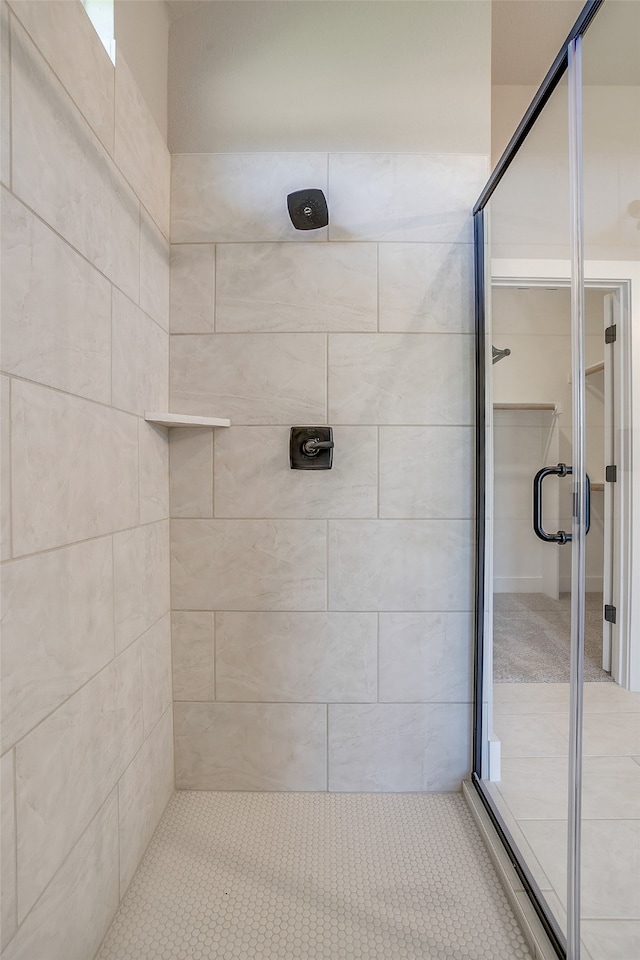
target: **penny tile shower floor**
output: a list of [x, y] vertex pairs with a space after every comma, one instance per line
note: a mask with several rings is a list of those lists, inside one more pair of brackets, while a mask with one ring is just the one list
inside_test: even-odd
[[179, 792], [174, 795], [99, 952], [96, 960], [210, 960], [395, 960], [399, 958], [427, 958], [435, 960], [514, 960], [532, 958], [461, 794], [299, 794]]

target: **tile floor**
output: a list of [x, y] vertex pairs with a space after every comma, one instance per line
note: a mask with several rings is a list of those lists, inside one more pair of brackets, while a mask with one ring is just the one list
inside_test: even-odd
[[[582, 938], [589, 960], [640, 960], [640, 693], [631, 693], [612, 683], [585, 683], [584, 713]], [[494, 730], [502, 745], [501, 781], [491, 785], [491, 791], [547, 900], [563, 925], [566, 900], [566, 826], [569, 684], [563, 683], [497, 683], [494, 688]]]
[[533, 955], [529, 952], [462, 794], [338, 794], [177, 792], [172, 800], [99, 952], [96, 960], [168, 960], [172, 958], [206, 960], [373, 960], [525, 960]]

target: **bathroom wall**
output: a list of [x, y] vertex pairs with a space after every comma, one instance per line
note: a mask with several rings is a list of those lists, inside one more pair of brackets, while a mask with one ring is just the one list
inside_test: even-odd
[[114, 0], [114, 23], [116, 48], [124, 57], [165, 142], [167, 138], [167, 120], [168, 56], [170, 12], [165, 0]]
[[122, 56], [114, 69], [79, 2], [17, 2], [2, 5], [2, 589], [2, 935], [6, 960], [87, 960], [94, 954], [173, 789], [169, 594], [168, 447], [166, 432], [144, 422], [144, 409], [166, 407], [168, 387], [169, 217], [170, 155]]
[[[183, 788], [363, 791], [456, 790], [469, 768], [471, 683], [473, 387], [472, 251], [469, 212], [488, 170], [485, 155], [255, 154], [174, 155], [172, 202], [171, 406], [174, 411], [232, 418], [231, 429], [174, 431], [171, 440], [173, 647], [177, 787]], [[291, 425], [329, 423], [335, 430], [334, 468], [329, 472], [291, 471], [287, 446]], [[329, 197], [330, 227], [310, 233], [295, 232], [286, 214], [286, 193], [304, 186], [321, 187]]]
[[[172, 148], [171, 410], [232, 418], [231, 429], [172, 431], [171, 443], [172, 583], [176, 775], [179, 788], [362, 791], [457, 790], [470, 764], [472, 558], [473, 286], [470, 210], [488, 174], [490, 85], [489, 4], [209, 3], [171, 24], [169, 137]], [[291, 471], [288, 448], [290, 426], [325, 423], [334, 427], [334, 467], [324, 472]], [[286, 195], [305, 186], [323, 188], [330, 206], [329, 229], [299, 233], [288, 220]], [[220, 56], [206, 56], [211, 42]]]

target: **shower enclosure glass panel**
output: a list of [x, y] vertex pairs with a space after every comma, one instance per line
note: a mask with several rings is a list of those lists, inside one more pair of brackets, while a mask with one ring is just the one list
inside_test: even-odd
[[[640, 745], [640, 626], [638, 611], [640, 585], [632, 580], [638, 564], [639, 513], [633, 496], [639, 473], [633, 468], [632, 446], [639, 380], [640, 274], [640, 2], [611, 3], [607, 0], [583, 40], [583, 119], [585, 184], [584, 197], [585, 273], [588, 281], [611, 285], [587, 291], [587, 297], [599, 295], [600, 323], [598, 350], [603, 370], [592, 369], [586, 379], [586, 428], [587, 458], [591, 471], [604, 481], [593, 497], [592, 517], [603, 532], [604, 601], [612, 619], [602, 622], [612, 681], [599, 685], [585, 672], [584, 703], [581, 931], [583, 946], [593, 960], [620, 957], [640, 957], [640, 764], [632, 759]], [[587, 554], [587, 584], [594, 582], [594, 557]]]
[[[487, 265], [487, 333], [491, 346], [486, 352], [487, 494], [485, 671], [487, 708], [485, 786], [503, 820], [546, 907], [565, 934], [566, 891], [569, 699], [571, 631], [571, 547], [573, 483], [571, 276], [568, 86], [566, 79], [559, 84], [490, 201], [487, 212], [490, 259]], [[534, 522], [534, 504], [539, 506], [537, 535]]]

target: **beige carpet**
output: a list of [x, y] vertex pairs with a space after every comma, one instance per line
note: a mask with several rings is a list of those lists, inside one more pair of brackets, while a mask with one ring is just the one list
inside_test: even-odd
[[[501, 682], [541, 682], [556, 683], [569, 681], [570, 651], [570, 595], [564, 593], [557, 602], [543, 594], [494, 594], [494, 680]], [[602, 623], [603, 599], [601, 594], [587, 594], [584, 679], [589, 682], [610, 681], [612, 677], [602, 669]]]

